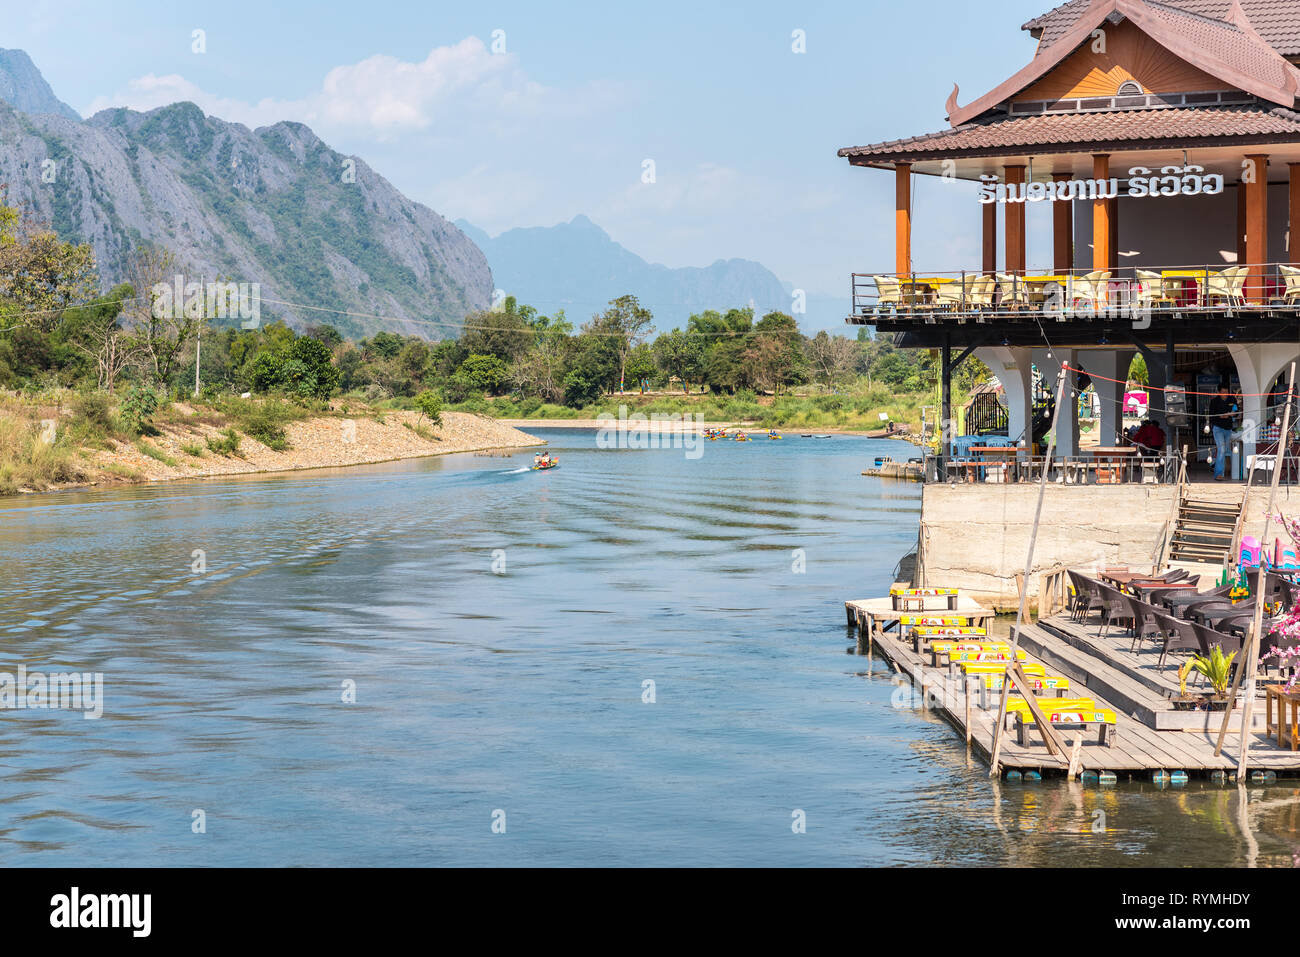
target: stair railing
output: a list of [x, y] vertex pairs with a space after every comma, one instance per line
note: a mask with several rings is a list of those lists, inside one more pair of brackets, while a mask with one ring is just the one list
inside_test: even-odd
[[1159, 574], [1169, 559], [1170, 549], [1177, 530], [1179, 514], [1185, 498], [1187, 479], [1187, 446], [1184, 445], [1179, 461], [1177, 479], [1170, 516], [1164, 527], [1155, 556], [1153, 573]]

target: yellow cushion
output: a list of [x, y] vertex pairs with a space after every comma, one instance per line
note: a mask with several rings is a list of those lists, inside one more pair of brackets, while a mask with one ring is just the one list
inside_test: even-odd
[[930, 647], [933, 652], [940, 654], [946, 654], [956, 651], [1010, 651], [1010, 645], [1003, 642], [956, 640], [941, 640], [931, 642]]
[[[1035, 690], [1069, 690], [1069, 682], [1067, 678], [1055, 676], [1033, 675], [1027, 673], [1031, 687]], [[1004, 677], [1004, 673], [989, 673], [980, 675], [981, 683], [987, 688], [994, 690], [1001, 690]]]
[[[1009, 661], [1009, 649], [1006, 650], [976, 651], [960, 651], [952, 652], [949, 657], [951, 662], [973, 661], [984, 662]], [[1015, 653], [1017, 661], [1024, 661], [1027, 657], [1025, 651], [1018, 649]]]
[[[954, 663], [967, 675], [1001, 674], [1005, 672], [1006, 662], [959, 661]], [[1038, 663], [1022, 662], [1020, 667], [1027, 677], [1045, 676], [1045, 666]]]
[[922, 613], [913, 613], [901, 614], [898, 620], [901, 626], [929, 626], [934, 627], [957, 626], [973, 626], [973, 618], [968, 615], [941, 615]]

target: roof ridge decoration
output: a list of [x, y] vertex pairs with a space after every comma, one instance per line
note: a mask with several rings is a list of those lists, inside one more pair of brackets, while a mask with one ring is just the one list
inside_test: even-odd
[[1281, 83], [1251, 74], [1223, 60], [1207, 49], [1178, 35], [1142, 0], [1089, 0], [1088, 5], [1071, 28], [1047, 49], [1039, 52], [1029, 64], [993, 90], [964, 107], [957, 106], [955, 97], [949, 97], [948, 119], [954, 128], [978, 117], [1044, 76], [1077, 50], [1103, 23], [1116, 14], [1126, 18], [1171, 53], [1241, 90], [1281, 106], [1294, 107], [1300, 87], [1300, 72], [1259, 35], [1237, 0], [1232, 0], [1231, 21], [1217, 21], [1226, 29], [1235, 28], [1259, 46], [1280, 68]]
[[1230, 22], [1234, 23], [1242, 32], [1273, 52], [1280, 59], [1284, 62], [1289, 69], [1284, 70], [1285, 86], [1293, 97], [1292, 104], [1279, 104], [1287, 107], [1294, 106], [1294, 101], [1300, 94], [1300, 71], [1290, 64], [1258, 31], [1250, 18], [1241, 5], [1240, 0], [1232, 0], [1228, 14]]

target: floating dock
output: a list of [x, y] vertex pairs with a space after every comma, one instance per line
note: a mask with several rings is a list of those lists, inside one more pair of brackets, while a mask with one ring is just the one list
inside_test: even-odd
[[[1116, 712], [1113, 746], [1101, 745], [1095, 733], [1083, 732], [1077, 771], [1167, 784], [1198, 776], [1226, 782], [1236, 778], [1241, 708], [1235, 710], [1220, 756], [1213, 754], [1224, 712], [1177, 711], [1170, 697], [1178, 691], [1177, 668], [1180, 660], [1172, 657], [1159, 667], [1160, 647], [1150, 640], [1131, 651], [1132, 638], [1114, 627], [1103, 637], [1100, 624], [1073, 622], [1064, 615], [1021, 626], [1019, 646], [1028, 662], [1042, 665], [1047, 674], [1067, 677], [1073, 690], [1069, 694], [1089, 697], [1100, 708]], [[880, 655], [912, 685], [915, 705], [944, 717], [983, 761], [991, 762], [999, 694], [993, 693], [989, 710], [981, 707], [983, 697], [945, 666], [935, 666], [929, 652], [918, 652], [900, 622], [904, 615], [921, 614], [934, 618], [959, 616], [974, 626], [977, 621], [991, 624], [995, 614], [962, 595], [953, 608], [932, 608], [920, 613], [894, 609], [891, 598], [845, 602], [848, 624], [858, 629], [858, 654]], [[1248, 774], [1253, 781], [1300, 775], [1300, 752], [1279, 746], [1265, 728], [1264, 687], [1282, 680], [1260, 673], [1249, 738]], [[1001, 773], [1011, 775], [1066, 776], [1071, 757], [1051, 755], [1036, 730], [1030, 732], [1028, 744], [1020, 744], [1014, 731], [1003, 730], [999, 759]], [[1061, 728], [1061, 733], [1070, 747], [1081, 732]]]

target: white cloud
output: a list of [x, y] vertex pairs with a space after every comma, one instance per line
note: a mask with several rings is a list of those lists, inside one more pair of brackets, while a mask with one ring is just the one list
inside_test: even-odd
[[516, 122], [579, 115], [617, 100], [618, 88], [602, 83], [566, 92], [548, 88], [528, 78], [513, 54], [493, 54], [478, 37], [469, 37], [453, 45], [434, 48], [422, 62], [409, 62], [381, 54], [329, 70], [318, 92], [297, 100], [264, 99], [255, 104], [211, 94], [179, 75], [145, 75], [129, 81], [126, 87], [110, 96], [97, 98], [88, 108], [87, 115], [112, 106], [146, 110], [184, 100], [194, 102], [208, 114], [254, 127], [292, 119], [311, 125], [319, 132], [359, 132], [385, 139], [420, 131], [459, 137], [467, 132], [494, 133]]

